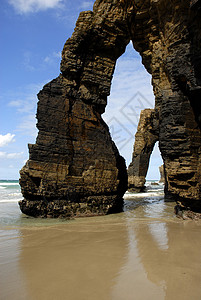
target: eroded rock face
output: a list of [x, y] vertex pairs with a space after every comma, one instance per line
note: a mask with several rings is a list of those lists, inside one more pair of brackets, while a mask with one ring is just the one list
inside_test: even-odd
[[153, 150], [155, 144], [158, 140], [159, 136], [159, 127], [158, 112], [153, 109], [146, 109], [141, 111], [140, 118], [137, 130], [135, 137], [135, 141], [133, 154], [132, 161], [128, 168], [128, 187], [129, 191], [135, 191], [140, 192], [144, 190], [145, 186], [146, 176], [148, 169], [150, 156]]
[[152, 74], [152, 81], [155, 97], [155, 104], [156, 108], [159, 112], [159, 146], [164, 163], [165, 177], [165, 187], [166, 197], [180, 199], [184, 206], [188, 206], [194, 210], [201, 210], [201, 171], [201, 135], [200, 131], [201, 111], [201, 29], [201, 5], [200, 1], [196, 1], [196, 9], [190, 6], [190, 1], [148, 0], [144, 1], [135, 1], [137, 8], [137, 12], [135, 20], [132, 24], [132, 39], [136, 50], [140, 52], [143, 63], [148, 71]]
[[127, 23], [123, 9], [117, 5], [118, 1], [96, 1], [93, 12], [89, 11], [81, 13], [77, 22], [75, 30], [72, 36], [65, 44], [62, 55], [61, 70], [62, 74], [56, 79], [44, 86], [43, 90], [38, 94], [37, 125], [39, 132], [35, 145], [29, 145], [30, 158], [21, 171], [20, 183], [24, 200], [20, 202], [20, 209], [26, 214], [34, 216], [62, 217], [98, 215], [122, 211], [123, 201], [122, 197], [127, 188], [127, 177], [125, 161], [119, 154], [117, 149], [110, 136], [108, 127], [104, 122], [101, 116], [105, 109], [110, 89], [111, 82], [117, 58], [123, 53], [130, 40]]
[[[190, 1], [147, 0], [126, 1], [108, 0], [97, 0], [94, 5], [94, 10], [81, 13], [72, 36], [66, 43], [62, 54], [61, 75], [45, 86], [39, 94], [39, 99], [37, 115], [39, 132], [35, 145], [29, 145], [30, 158], [21, 171], [20, 182], [24, 199], [20, 204], [21, 210], [27, 214], [37, 216], [63, 216], [105, 214], [111, 212], [116, 212], [122, 209], [122, 197], [127, 187], [127, 179], [125, 163], [111, 139], [108, 128], [101, 117], [107, 103], [107, 97], [110, 92], [111, 81], [117, 59], [125, 50], [126, 46], [132, 38], [135, 49], [141, 54], [143, 63], [148, 72], [152, 73], [152, 81], [156, 101], [155, 106], [159, 119], [158, 137], [161, 154], [164, 162], [166, 195], [178, 199], [184, 204], [195, 210], [201, 210], [201, 107], [200, 103], [201, 91], [201, 22], [200, 1], [196, 5], [190, 5]], [[145, 154], [146, 162], [149, 154]]]

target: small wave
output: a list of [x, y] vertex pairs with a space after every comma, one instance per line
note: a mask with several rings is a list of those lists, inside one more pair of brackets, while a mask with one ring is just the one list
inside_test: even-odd
[[22, 200], [22, 196], [21, 198], [12, 199], [8, 200], [10, 199], [2, 199], [1, 198], [0, 203], [15, 203], [21, 200]]
[[10, 193], [7, 195], [12, 196], [22, 196], [21, 192], [18, 192], [14, 193]]
[[147, 192], [143, 193], [127, 193], [124, 195], [124, 199], [133, 198], [139, 198], [150, 197], [161, 196], [165, 193], [161, 192]]
[[6, 189], [6, 187], [0, 186], [0, 189]]
[[20, 184], [17, 182], [0, 182], [0, 187], [3, 186], [17, 186]]
[[154, 191], [157, 192], [155, 191], [160, 192], [164, 192], [164, 189], [147, 189], [147, 192], [152, 192]]

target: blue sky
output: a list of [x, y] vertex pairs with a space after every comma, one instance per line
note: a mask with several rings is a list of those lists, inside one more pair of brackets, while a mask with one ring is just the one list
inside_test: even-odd
[[[0, 114], [0, 179], [18, 179], [20, 170], [28, 158], [27, 143], [34, 143], [37, 135], [35, 114], [37, 105], [37, 94], [43, 85], [59, 75], [61, 52], [66, 40], [71, 36], [80, 11], [93, 9], [93, 1], [69, 0], [0, 0], [0, 37], [1, 41], [0, 56], [0, 101], [1, 105]], [[140, 56], [133, 50], [131, 42], [127, 48], [126, 53], [118, 60], [113, 80], [111, 93], [105, 113], [103, 117], [110, 127], [111, 134], [121, 153], [125, 158], [128, 165], [131, 160], [135, 132], [139, 117], [140, 109], [154, 107], [154, 98], [150, 82], [151, 78], [142, 65]], [[162, 163], [157, 146], [152, 156], [148, 179], [158, 179], [158, 166]]]

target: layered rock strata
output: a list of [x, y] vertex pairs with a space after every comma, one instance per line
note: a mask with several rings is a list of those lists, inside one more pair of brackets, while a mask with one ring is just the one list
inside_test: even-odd
[[66, 42], [62, 55], [61, 70], [60, 76], [45, 86], [39, 94], [39, 99], [37, 115], [39, 132], [35, 145], [29, 145], [30, 158], [21, 171], [20, 182], [24, 199], [20, 204], [21, 210], [25, 213], [36, 216], [63, 216], [103, 214], [122, 210], [122, 197], [127, 187], [127, 178], [125, 164], [111, 139], [107, 125], [103, 122], [101, 115], [104, 111], [110, 91], [111, 82], [117, 58], [124, 52], [127, 45], [132, 38], [134, 47], [142, 57], [142, 62], [147, 70], [152, 76], [152, 81], [155, 98], [155, 111], [157, 111], [159, 124], [158, 133], [159, 146], [164, 163], [165, 179], [165, 192], [167, 197], [174, 198], [194, 210], [201, 211], [201, 107], [200, 103], [201, 93], [201, 6], [198, 0], [194, 5], [188, 0], [144, 0], [120, 0], [96, 0], [93, 11], [80, 13], [73, 36]]
[[128, 187], [129, 191], [142, 192], [145, 188], [146, 175], [147, 173], [149, 164], [150, 156], [153, 150], [155, 144], [158, 140], [159, 132], [159, 127], [158, 112], [153, 109], [146, 109], [141, 111], [140, 118], [137, 130], [135, 137], [135, 141], [133, 154], [132, 161], [128, 168]]
[[190, 1], [185, 0], [179, 1], [170, 1], [166, 0], [154, 1], [147, 0], [145, 1], [135, 1], [137, 13], [134, 21], [131, 26], [132, 38], [135, 49], [140, 52], [144, 66], [152, 75], [152, 81], [155, 98], [155, 106], [159, 113], [159, 146], [164, 163], [165, 179], [165, 192], [167, 198], [179, 199], [184, 206], [188, 206], [193, 210], [201, 211], [201, 134], [200, 130], [201, 120], [201, 107], [200, 103], [201, 95], [201, 2], [196, 0], [196, 9], [190, 6]]
[[127, 173], [124, 159], [120, 156], [116, 147], [111, 138], [108, 127], [104, 122], [101, 116], [105, 109], [110, 91], [111, 82], [117, 58], [123, 53], [130, 39], [125, 13], [121, 6], [117, 5], [119, 1], [96, 1], [93, 11], [82, 12], [77, 21], [75, 30], [71, 38], [66, 43], [62, 52], [61, 73], [59, 77], [46, 85], [38, 95], [37, 124], [39, 131], [35, 145], [29, 145], [29, 159], [21, 171], [20, 183], [24, 200], [19, 203], [23, 213], [34, 216], [55, 217], [61, 216], [65, 217], [99, 215], [122, 211], [123, 203], [123, 195], [127, 188]]

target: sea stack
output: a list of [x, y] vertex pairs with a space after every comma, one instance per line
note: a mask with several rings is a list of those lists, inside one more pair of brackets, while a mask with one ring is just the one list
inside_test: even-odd
[[155, 144], [159, 138], [159, 120], [158, 111], [151, 109], [146, 109], [141, 111], [140, 118], [137, 130], [135, 137], [135, 140], [132, 161], [128, 168], [128, 187], [129, 191], [138, 192], [142, 192], [145, 188], [146, 177], [148, 169], [150, 157], [153, 150]]
[[165, 178], [164, 169], [164, 165], [161, 165], [159, 168], [160, 178], [159, 183], [165, 183]]

